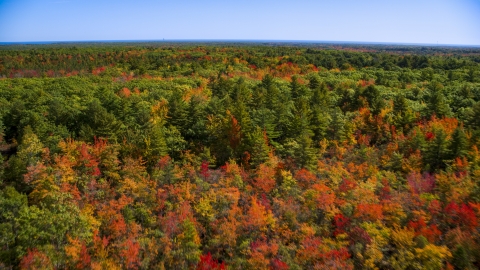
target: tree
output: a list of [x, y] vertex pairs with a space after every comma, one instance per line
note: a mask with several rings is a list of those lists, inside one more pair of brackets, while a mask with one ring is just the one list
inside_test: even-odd
[[54, 269], [54, 268], [51, 261], [45, 253], [41, 252], [36, 249], [30, 249], [32, 250], [28, 250], [28, 252], [22, 259], [20, 263], [20, 267], [21, 269], [30, 270], [37, 270], [43, 269], [47, 270]]
[[43, 151], [43, 144], [29, 125], [24, 130], [24, 134], [21, 141], [20, 145], [18, 147], [18, 152], [9, 161], [9, 166], [6, 172], [6, 178], [12, 181], [18, 190], [23, 191], [29, 191], [30, 189], [21, 184], [23, 179], [23, 174], [27, 173], [27, 169], [32, 166], [35, 166], [41, 160]]
[[297, 75], [293, 75], [292, 78], [289, 87], [290, 85], [290, 91], [292, 100], [295, 101], [299, 98], [309, 98], [309, 90], [305, 85], [301, 84], [298, 82], [299, 78]]
[[294, 156], [295, 160], [298, 162], [298, 166], [301, 168], [314, 169], [316, 165], [317, 158], [315, 149], [313, 148], [312, 143], [313, 142], [310, 136], [305, 132], [299, 135], [301, 136], [298, 139], [298, 146], [300, 146], [295, 149]]
[[153, 164], [155, 162], [161, 157], [167, 155], [168, 151], [167, 144], [165, 137], [164, 130], [161, 126], [156, 125], [152, 125], [147, 135], [144, 139], [144, 153], [143, 155], [146, 159], [149, 164]]
[[361, 98], [365, 98], [373, 114], [374, 115], [378, 115], [385, 105], [385, 103], [380, 94], [380, 92], [376, 86], [372, 84], [372, 85], [367, 86], [365, 89], [361, 89], [358, 93], [359, 97]]
[[[0, 151], [0, 187], [3, 183], [4, 165], [4, 160], [2, 151]], [[4, 137], [4, 128], [1, 113], [0, 116], [0, 147], [1, 147], [5, 144]]]
[[298, 134], [309, 133], [313, 133], [309, 128], [310, 119], [311, 115], [311, 110], [307, 99], [303, 95], [303, 97], [296, 99], [294, 103], [294, 107], [292, 112], [293, 116], [291, 120], [291, 124], [290, 137], [295, 138]]
[[177, 128], [181, 133], [185, 134], [188, 128], [188, 118], [187, 120], [188, 114], [188, 105], [183, 99], [181, 91], [172, 91], [172, 94], [168, 100], [168, 114], [167, 118], [170, 125]]
[[277, 139], [281, 134], [277, 129], [277, 120], [275, 115], [274, 112], [266, 108], [260, 108], [258, 109], [253, 111], [252, 114], [252, 122], [262, 130], [266, 132], [268, 137], [268, 138], [273, 141], [271, 143], [275, 143], [273, 140]]
[[454, 158], [467, 156], [469, 148], [468, 145], [468, 139], [463, 128], [461, 127], [457, 127], [454, 132], [453, 132], [451, 141], [449, 151], [451, 154], [451, 159], [453, 160]]
[[469, 255], [466, 248], [465, 248], [461, 245], [460, 245], [456, 247], [454, 252], [452, 256], [452, 263], [456, 268], [457, 269], [475, 269], [474, 265], [472, 264], [472, 260], [471, 255]]
[[480, 126], [480, 102], [478, 102], [474, 104], [470, 117], [468, 120], [468, 126], [472, 127], [470, 128], [478, 129]]
[[250, 234], [257, 236], [264, 235], [268, 231], [274, 228], [275, 224], [275, 220], [271, 211], [267, 211], [263, 205], [259, 202], [258, 202], [256, 197], [252, 195], [250, 206], [248, 209], [247, 213], [243, 222], [243, 226], [245, 233]]
[[404, 129], [409, 125], [415, 120], [415, 116], [414, 113], [408, 103], [408, 100], [402, 95], [397, 95], [394, 100], [394, 105], [393, 110], [394, 116], [394, 122], [397, 127], [401, 127]]
[[249, 141], [251, 142], [251, 146], [248, 151], [249, 151], [251, 158], [251, 164], [255, 167], [268, 160], [270, 154], [272, 150], [270, 148], [268, 144], [269, 143], [268, 138], [268, 133], [264, 130], [262, 131], [258, 125], [254, 132], [250, 134]]
[[182, 130], [182, 134], [187, 142], [195, 143], [198, 142], [205, 141], [207, 136], [205, 126], [206, 128], [206, 123], [207, 117], [206, 119], [205, 104], [198, 97], [194, 96], [188, 104], [187, 113], [187, 118], [186, 129]]
[[428, 94], [426, 102], [427, 102], [427, 107], [425, 112], [425, 116], [429, 117], [435, 115], [438, 117], [449, 116], [451, 112], [450, 108], [443, 92], [444, 86], [438, 82], [433, 82], [428, 85], [429, 90], [429, 94]]
[[192, 268], [197, 265], [200, 260], [201, 251], [200, 250], [200, 239], [197, 231], [195, 227], [193, 222], [187, 219], [180, 225], [180, 233], [176, 236], [177, 242], [177, 249], [173, 252], [174, 260], [174, 266], [184, 269]]
[[437, 246], [432, 244], [428, 244], [423, 248], [419, 249], [419, 248], [415, 249], [416, 253], [416, 257], [421, 264], [424, 269], [441, 269], [446, 261], [451, 258], [451, 254], [446, 246]]
[[22, 229], [18, 221], [18, 218], [21, 212], [28, 208], [26, 196], [17, 192], [13, 187], [7, 187], [0, 191], [0, 208], [3, 210], [0, 214], [0, 246], [3, 246], [0, 250], [0, 261], [6, 264], [6, 266], [12, 266], [17, 264], [18, 257], [24, 254], [19, 253], [18, 242], [18, 236]]
[[313, 95], [310, 101], [311, 112], [310, 125], [310, 129], [314, 132], [313, 140], [317, 142], [326, 137], [329, 124], [330, 124], [331, 118], [326, 108], [330, 108], [329, 95], [327, 87], [324, 82], [320, 84], [316, 76], [313, 76], [310, 81], [309, 86], [313, 91]]
[[266, 163], [263, 163], [259, 165], [257, 169], [256, 176], [253, 181], [254, 187], [256, 188], [260, 191], [268, 194], [269, 193], [275, 188], [276, 184], [275, 176], [275, 172], [274, 168], [270, 165]]
[[196, 268], [198, 270], [222, 270], [226, 269], [226, 267], [225, 262], [219, 263], [217, 260], [213, 259], [211, 253], [209, 252], [208, 254], [202, 255], [200, 256], [200, 260]]
[[333, 140], [342, 141], [346, 139], [345, 128], [346, 121], [345, 116], [341, 109], [338, 107], [336, 107], [332, 109], [331, 116], [331, 123], [328, 129], [328, 133], [331, 140]]
[[88, 106], [87, 109], [82, 116], [83, 121], [80, 127], [80, 136], [87, 141], [92, 141], [94, 137], [99, 137], [103, 138], [108, 139], [115, 142], [118, 138], [117, 136], [121, 128], [121, 124], [112, 113], [110, 113], [103, 107], [98, 99], [94, 99]]
[[447, 138], [447, 135], [443, 129], [439, 129], [434, 131], [434, 137], [432, 141], [427, 144], [424, 156], [424, 163], [427, 169], [431, 171], [435, 171], [440, 169], [444, 169], [446, 166], [446, 162], [450, 155], [449, 146], [450, 144]]

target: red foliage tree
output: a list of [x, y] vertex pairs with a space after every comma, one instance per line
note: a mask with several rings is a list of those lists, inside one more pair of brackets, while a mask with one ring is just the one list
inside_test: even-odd
[[77, 264], [77, 268], [80, 269], [85, 269], [89, 267], [91, 262], [91, 258], [89, 254], [85, 244], [83, 244], [80, 253], [79, 261]]
[[205, 181], [210, 175], [209, 168], [209, 162], [207, 161], [203, 161], [201, 165], [200, 171], [200, 175], [202, 175]]
[[289, 268], [289, 266], [284, 262], [278, 258], [273, 258], [271, 262], [271, 267], [269, 267], [273, 270], [288, 270]]
[[138, 242], [131, 238], [129, 238], [123, 245], [123, 249], [120, 254], [125, 261], [125, 265], [127, 269], [137, 269], [139, 265], [140, 262], [139, 257], [140, 244]]
[[421, 174], [417, 172], [412, 172], [407, 178], [408, 185], [410, 188], [411, 192], [415, 194], [428, 193], [432, 192], [435, 186], [435, 176], [429, 173]]
[[333, 222], [334, 228], [335, 226], [334, 235], [336, 236], [339, 234], [345, 233], [346, 232], [346, 228], [350, 225], [350, 220], [349, 218], [344, 216], [343, 214], [339, 213], [334, 216]]
[[39, 251], [36, 249], [29, 249], [26, 254], [22, 259], [20, 263], [20, 267], [21, 269], [30, 270], [34, 270], [47, 269], [51, 266], [52, 268], [50, 259], [43, 253]]
[[199, 270], [221, 270], [226, 269], [226, 266], [224, 262], [220, 263], [217, 260], [213, 259], [211, 254], [210, 252], [206, 254], [200, 256], [200, 260], [198, 264], [196, 269]]
[[317, 180], [316, 176], [305, 168], [302, 168], [296, 172], [294, 177], [298, 182], [299, 185], [304, 188], [307, 188], [314, 184]]
[[381, 220], [383, 219], [383, 215], [382, 206], [378, 204], [359, 204], [356, 209], [354, 217], [355, 216], [356, 218], [360, 218], [366, 221], [372, 221]]
[[259, 168], [257, 169], [257, 173], [255, 178], [254, 179], [253, 183], [255, 187], [264, 192], [268, 194], [269, 193], [273, 190], [276, 184], [275, 179], [275, 169], [265, 164], [260, 164]]
[[444, 210], [448, 223], [456, 226], [465, 227], [469, 229], [474, 230], [478, 224], [478, 220], [473, 209], [470, 205], [462, 203], [460, 205], [452, 201], [446, 206]]
[[411, 221], [408, 223], [408, 227], [414, 229], [415, 233], [415, 237], [421, 235], [428, 239], [430, 243], [434, 243], [438, 240], [441, 235], [441, 232], [435, 224], [428, 226], [425, 221], [423, 217], [421, 217], [416, 221]]

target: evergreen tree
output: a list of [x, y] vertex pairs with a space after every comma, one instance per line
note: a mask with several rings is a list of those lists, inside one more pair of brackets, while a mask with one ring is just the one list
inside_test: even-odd
[[232, 114], [236, 120], [238, 125], [240, 128], [240, 143], [238, 147], [234, 149], [235, 153], [235, 157], [240, 158], [249, 147], [251, 143], [249, 140], [250, 136], [254, 129], [250, 115], [247, 107], [243, 101], [239, 101], [233, 109]]
[[44, 146], [37, 136], [33, 131], [30, 126], [26, 126], [23, 132], [24, 134], [18, 147], [17, 153], [9, 159], [8, 166], [5, 171], [5, 179], [13, 183], [16, 189], [22, 192], [30, 191], [30, 187], [25, 186], [23, 180], [23, 175], [27, 172], [27, 168], [35, 165], [40, 162], [43, 151]]
[[276, 111], [281, 102], [280, 91], [275, 82], [273, 78], [270, 74], [267, 74], [262, 80], [261, 84], [260, 84], [262, 89], [263, 87], [266, 91], [266, 96], [265, 100], [266, 104], [266, 107], [272, 110]]
[[314, 108], [311, 115], [310, 121], [310, 125], [309, 129], [313, 131], [313, 137], [312, 137], [315, 142], [317, 142], [321, 140], [326, 137], [331, 120], [330, 115], [326, 112], [317, 108]]
[[315, 150], [312, 146], [312, 140], [311, 138], [307, 132], [303, 132], [297, 139], [298, 145], [299, 146], [295, 151], [294, 156], [295, 154], [295, 160], [297, 161], [297, 165], [301, 168], [306, 168], [311, 170], [315, 169], [316, 165], [317, 158], [316, 155]]
[[328, 89], [325, 83], [318, 84], [318, 87], [316, 82], [313, 84], [317, 86], [311, 90], [313, 91], [312, 97], [310, 101], [312, 108], [316, 107], [325, 109], [329, 104], [329, 94]]
[[434, 82], [429, 84], [429, 93], [426, 101], [427, 105], [426, 112], [426, 116], [428, 117], [434, 114], [438, 117], [449, 116], [451, 111], [451, 110], [443, 93], [443, 89], [444, 89], [443, 85], [437, 82]]
[[453, 133], [452, 135], [452, 139], [450, 144], [450, 148], [451, 158], [453, 159], [457, 157], [463, 157], [467, 156], [469, 150], [468, 143], [468, 139], [463, 128], [464, 127], [457, 127]]
[[87, 109], [84, 113], [83, 118], [84, 119], [83, 124], [80, 129], [80, 136], [88, 141], [92, 141], [94, 137], [105, 138], [113, 141], [117, 141], [117, 135], [121, 128], [122, 127], [122, 123], [118, 121], [114, 115], [110, 113], [103, 107], [98, 99], [95, 99], [89, 104]]
[[201, 252], [200, 247], [200, 239], [197, 231], [195, 227], [193, 222], [188, 219], [181, 224], [181, 233], [177, 237], [178, 245], [178, 249], [174, 251], [174, 255], [175, 263], [182, 269], [191, 269], [196, 266], [200, 259]]
[[394, 115], [393, 117], [394, 123], [397, 127], [401, 127], [403, 130], [415, 120], [415, 116], [414, 113], [410, 107], [407, 98], [406, 98], [402, 95], [397, 95], [394, 100], [394, 104], [393, 111]]
[[314, 76], [316, 75], [309, 77], [309, 82], [308, 86], [313, 92], [316, 88], [317, 89], [321, 88], [321, 84], [319, 79], [318, 76]]
[[292, 76], [290, 84], [290, 88], [291, 98], [294, 100], [301, 96], [302, 96], [300, 92], [300, 88], [301, 86], [298, 82], [298, 78], [295, 74], [295, 76]]
[[167, 155], [168, 151], [167, 145], [163, 128], [162, 126], [152, 125], [152, 126], [144, 139], [145, 146], [144, 147], [144, 152], [143, 156], [149, 164], [149, 165], [153, 165], [161, 157]]
[[267, 108], [267, 91], [263, 86], [262, 88], [261, 84], [255, 87], [255, 89], [252, 94], [252, 99], [254, 104], [256, 104], [256, 107], [259, 109]]
[[206, 119], [205, 108], [204, 110], [205, 105], [200, 100], [196, 98], [192, 98], [188, 104], [186, 129], [182, 134], [187, 141], [191, 143], [197, 143], [203, 141], [207, 138], [208, 134], [206, 133], [205, 124]]
[[4, 178], [4, 159], [2, 154], [0, 152], [0, 186], [3, 186], [4, 182], [3, 184]]
[[28, 203], [26, 195], [21, 194], [12, 187], [8, 186], [1, 190], [0, 191], [0, 209], [3, 209], [0, 213], [0, 246], [3, 246], [0, 250], [0, 262], [5, 263], [5, 266], [12, 266], [17, 264], [20, 254], [17, 254], [25, 247], [20, 247], [18, 241], [18, 235], [21, 231], [21, 225], [18, 219], [20, 211], [26, 212], [28, 207]]
[[468, 121], [468, 126], [472, 128], [473, 129], [479, 129], [480, 127], [480, 102], [476, 102], [472, 109], [472, 111], [470, 117]]
[[424, 159], [424, 163], [426, 167], [429, 171], [435, 171], [441, 169], [445, 169], [446, 165], [445, 162], [449, 159], [450, 155], [450, 144], [447, 139], [447, 135], [443, 129], [438, 129], [433, 132], [435, 137], [432, 141], [428, 143], [425, 150]]
[[289, 135], [292, 138], [294, 138], [300, 134], [306, 133], [311, 135], [312, 131], [309, 128], [311, 113], [310, 107], [308, 101], [305, 97], [300, 97], [295, 101], [293, 111]]
[[298, 77], [299, 76], [296, 75], [292, 76], [292, 80], [290, 83], [290, 89], [291, 97], [293, 101], [297, 100], [299, 98], [309, 98], [309, 90], [306, 86], [299, 83], [298, 82]]
[[339, 107], [336, 107], [332, 109], [331, 116], [331, 120], [328, 131], [329, 137], [333, 140], [343, 141], [345, 139], [345, 127], [346, 121], [345, 116], [342, 111]]
[[267, 133], [268, 137], [270, 140], [274, 140], [280, 136], [280, 131], [279, 133], [276, 129], [277, 124], [276, 123], [276, 118], [274, 112], [266, 108], [259, 108], [261, 109], [254, 110], [252, 113], [252, 120], [255, 126], [261, 127], [259, 128]]
[[244, 103], [248, 106], [251, 102], [252, 98], [252, 93], [248, 86], [243, 77], [240, 77], [234, 85], [232, 93], [232, 99], [236, 102], [242, 102]]
[[452, 262], [456, 269], [460, 269], [465, 270], [475, 269], [475, 268], [472, 264], [471, 259], [468, 253], [466, 248], [465, 248], [461, 245], [460, 245], [456, 247], [456, 248], [452, 255], [453, 255]]
[[475, 78], [476, 78], [475, 74], [475, 70], [472, 68], [471, 67], [468, 71], [467, 75], [467, 79], [468, 81], [473, 83], [474, 81], [475, 83]]
[[181, 91], [173, 91], [168, 101], [168, 123], [176, 127], [184, 134], [188, 129], [187, 122], [188, 124], [187, 113], [188, 105], [183, 99]]
[[380, 97], [380, 92], [377, 87], [374, 86], [374, 85], [370, 85], [365, 88], [357, 92], [358, 93], [360, 98], [365, 98], [371, 111], [373, 115], [378, 115], [385, 105], [385, 103], [381, 96]]
[[271, 150], [268, 144], [268, 136], [266, 132], [257, 126], [254, 132], [250, 134], [249, 140], [251, 143], [251, 147], [249, 150], [251, 157], [251, 164], [255, 167], [268, 160], [269, 154]]
[[314, 141], [319, 141], [324, 138], [325, 138], [331, 118], [326, 109], [330, 107], [329, 100], [328, 89], [324, 83], [320, 83], [316, 77], [312, 77], [310, 81], [309, 87], [313, 90], [313, 94], [310, 102], [310, 106], [312, 111], [310, 121], [310, 128], [314, 133], [313, 137]]
[[[289, 97], [288, 92], [284, 91], [279, 96], [277, 100], [277, 104], [271, 105], [271, 110], [275, 117], [276, 128], [275, 131], [279, 134], [278, 138], [278, 142], [282, 142], [284, 140], [290, 135], [291, 127], [294, 124], [290, 121], [293, 117], [294, 103]], [[273, 138], [272, 136], [268, 138]]]
[[[3, 182], [4, 165], [4, 161], [3, 154], [0, 150], [0, 186], [2, 186]], [[0, 113], [0, 147], [1, 147], [5, 144], [4, 139], [4, 128], [2, 118]]]

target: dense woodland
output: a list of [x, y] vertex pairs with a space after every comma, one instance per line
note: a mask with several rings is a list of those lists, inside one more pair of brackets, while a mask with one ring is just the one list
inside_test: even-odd
[[146, 43], [142, 44], [81, 44], [0, 46], [0, 268], [17, 269], [475, 269], [480, 268], [480, 48], [319, 44], [203, 44]]

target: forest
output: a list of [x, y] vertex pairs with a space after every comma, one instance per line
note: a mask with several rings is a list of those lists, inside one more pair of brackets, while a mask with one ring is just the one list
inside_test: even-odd
[[480, 48], [425, 46], [247, 43], [144, 43], [0, 45], [0, 269], [426, 269], [479, 269], [480, 262]]

